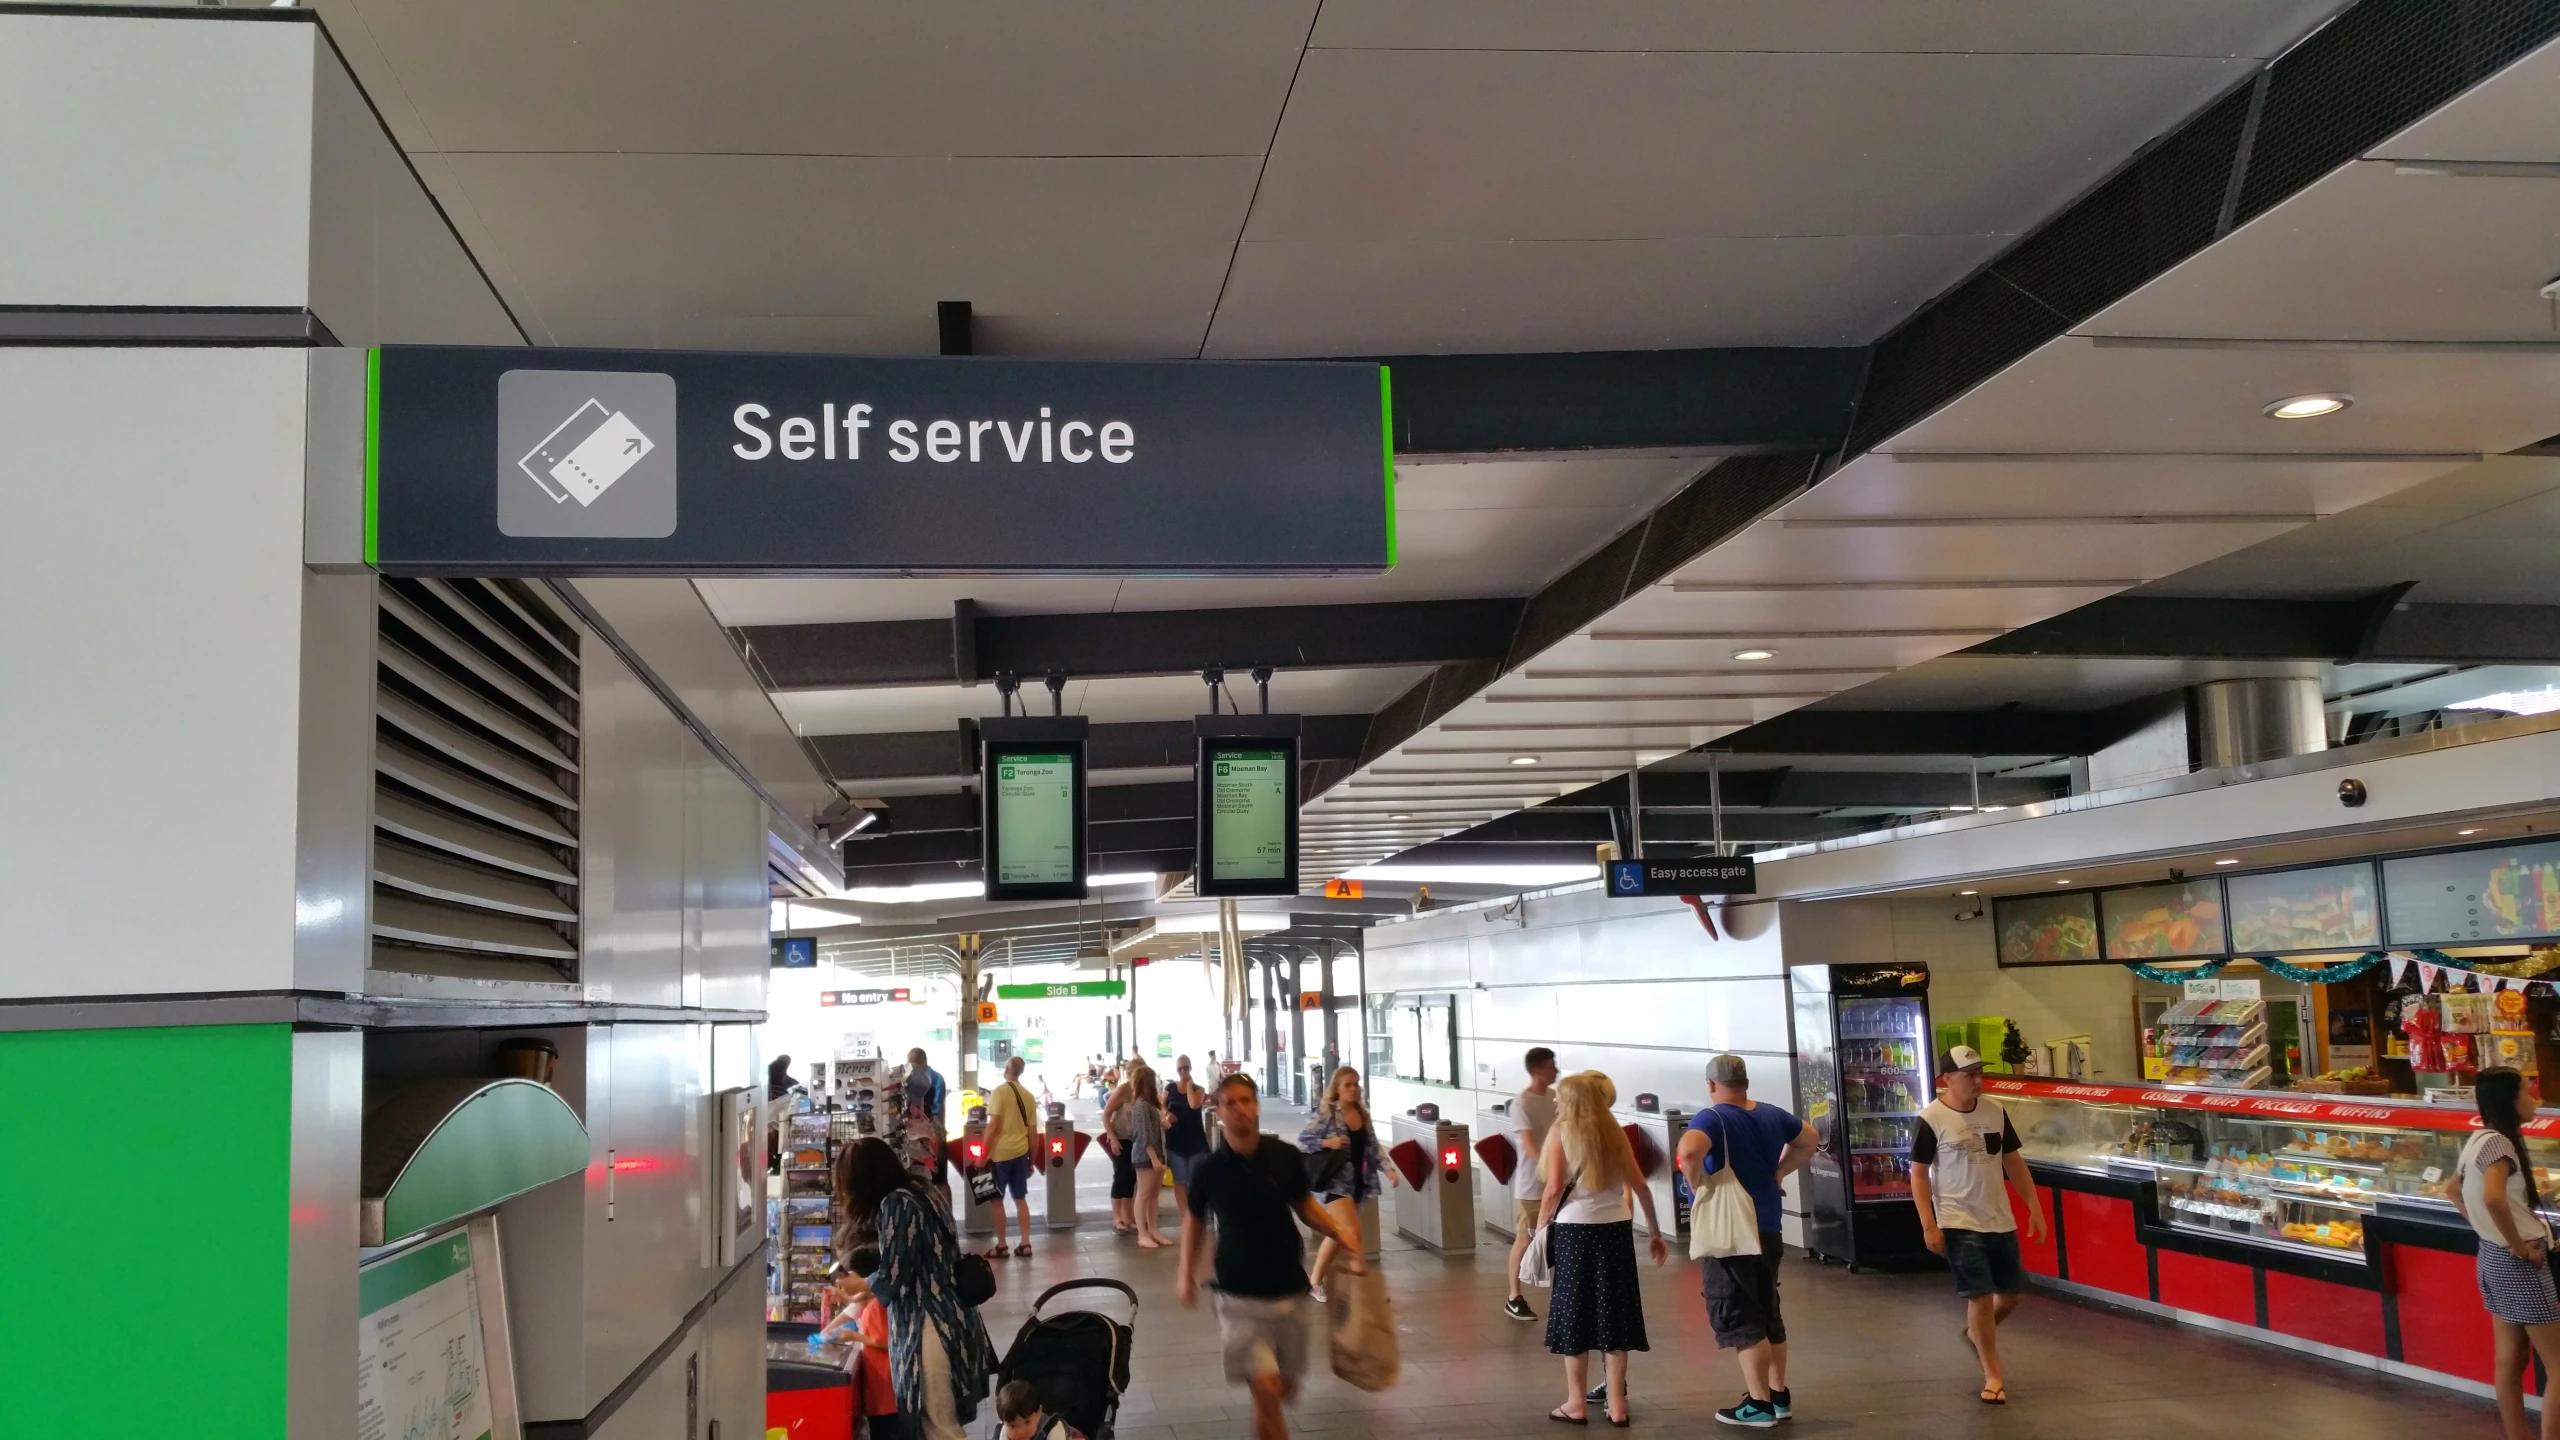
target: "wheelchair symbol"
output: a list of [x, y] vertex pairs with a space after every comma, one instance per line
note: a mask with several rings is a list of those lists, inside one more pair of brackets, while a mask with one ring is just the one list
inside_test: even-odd
[[1641, 893], [1645, 883], [1644, 872], [1640, 864], [1622, 863], [1613, 866], [1613, 885], [1618, 892], [1631, 895]]

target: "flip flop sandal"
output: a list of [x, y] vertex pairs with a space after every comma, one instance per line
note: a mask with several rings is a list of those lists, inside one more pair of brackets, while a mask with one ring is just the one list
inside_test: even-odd
[[2004, 1405], [2009, 1401], [2004, 1387], [1997, 1388], [1985, 1388], [1979, 1392], [1978, 1399], [1983, 1403], [1993, 1405]]
[[1033, 1253], [1033, 1247], [1026, 1242], [1017, 1246], [1012, 1253], [1019, 1257], [1030, 1257]]
[[1590, 1418], [1586, 1415], [1579, 1417], [1563, 1414], [1560, 1408], [1549, 1411], [1549, 1419], [1556, 1422], [1579, 1426], [1587, 1426]]

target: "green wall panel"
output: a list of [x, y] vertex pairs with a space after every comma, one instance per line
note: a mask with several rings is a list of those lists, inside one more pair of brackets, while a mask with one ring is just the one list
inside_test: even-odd
[[291, 1051], [290, 1027], [276, 1025], [5, 1033], [0, 1040], [0, 1278], [0, 1432], [33, 1436], [182, 1435], [191, 1440], [274, 1440], [285, 1433]]

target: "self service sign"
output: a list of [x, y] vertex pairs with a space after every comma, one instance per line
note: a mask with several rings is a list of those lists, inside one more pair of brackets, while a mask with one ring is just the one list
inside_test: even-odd
[[1395, 562], [1388, 373], [1376, 364], [1325, 362], [1074, 362], [971, 357], [841, 358], [783, 355], [391, 346], [370, 353], [365, 558], [382, 569], [503, 574], [1331, 573], [1384, 571]]

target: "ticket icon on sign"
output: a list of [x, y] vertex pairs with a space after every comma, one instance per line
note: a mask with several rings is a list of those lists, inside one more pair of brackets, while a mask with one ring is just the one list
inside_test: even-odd
[[516, 463], [557, 503], [575, 499], [582, 507], [590, 505], [657, 447], [621, 410], [609, 410], [600, 400], [589, 398]]

